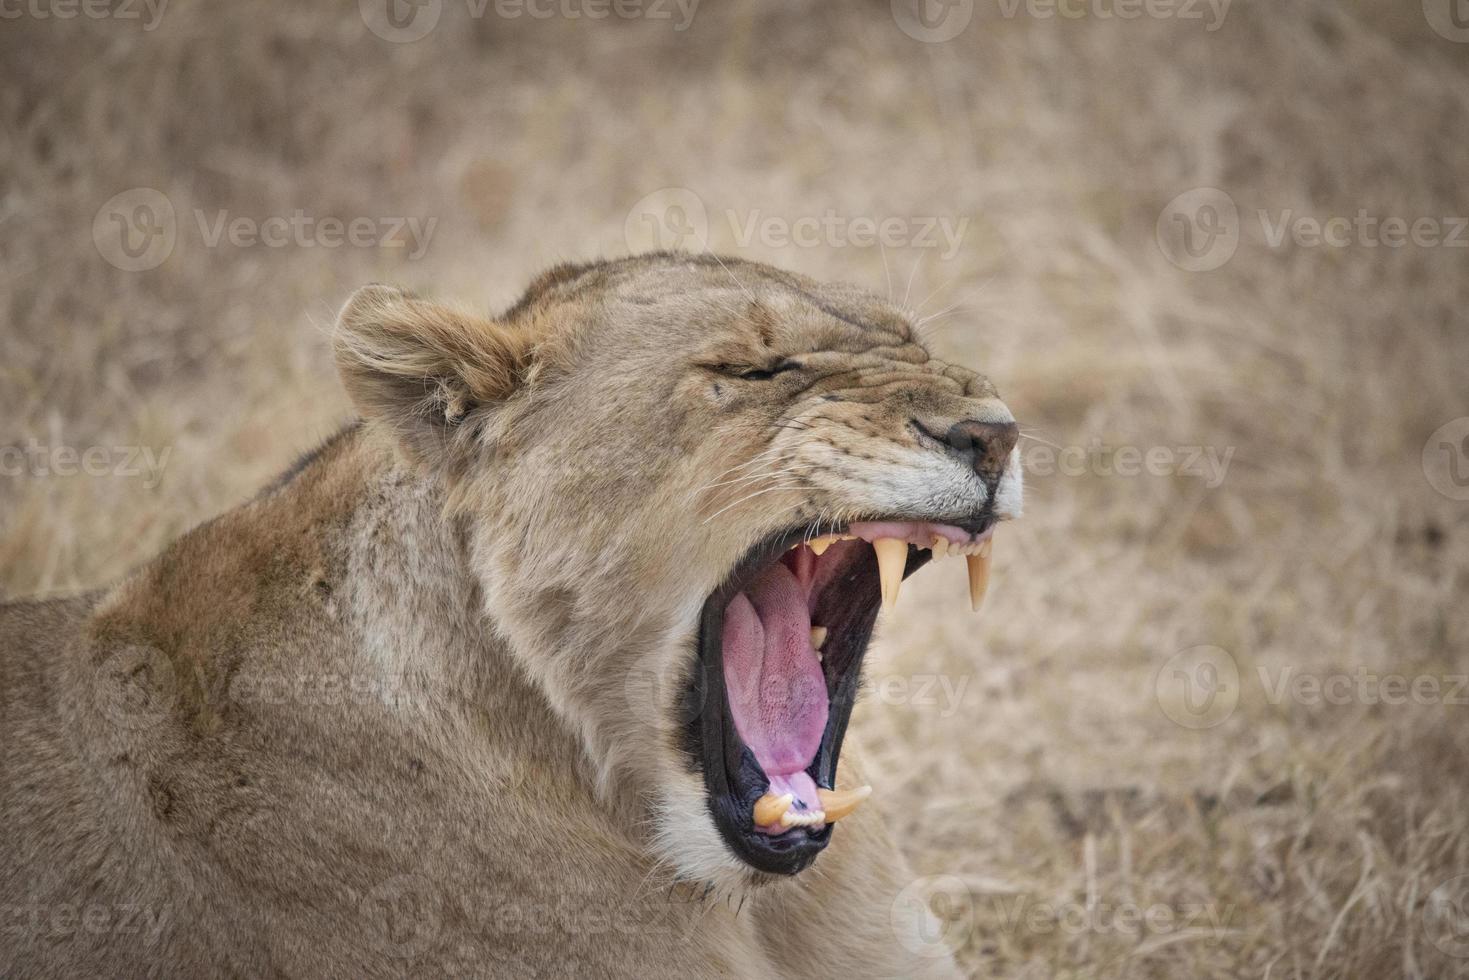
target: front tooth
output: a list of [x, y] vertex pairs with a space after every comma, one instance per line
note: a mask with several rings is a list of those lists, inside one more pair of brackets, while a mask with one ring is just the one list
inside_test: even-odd
[[932, 552], [935, 558], [942, 558], [946, 556], [948, 551], [949, 545], [948, 539], [940, 535], [934, 535], [932, 539]]
[[866, 785], [853, 790], [843, 791], [836, 791], [817, 788], [818, 796], [824, 812], [824, 820], [829, 823], [837, 821], [853, 812], [872, 792], [871, 785]]
[[788, 812], [780, 817], [780, 822], [783, 827], [789, 828], [795, 826], [812, 826], [825, 822], [826, 817], [823, 811], [809, 811], [802, 813]]
[[783, 823], [783, 819], [790, 809], [794, 801], [794, 794], [788, 793], [778, 797], [768, 793], [756, 801], [753, 810], [754, 825], [761, 826], [767, 826], [779, 821]]
[[880, 573], [882, 602], [884, 609], [892, 610], [897, 601], [907, 557], [907, 542], [899, 539], [879, 538], [873, 542]]
[[814, 650], [820, 651], [826, 641], [829, 631], [827, 627], [819, 626], [812, 626], [810, 632], [811, 644]]
[[972, 610], [976, 612], [980, 609], [987, 590], [990, 574], [992, 551], [992, 538], [982, 543], [974, 554], [968, 555], [966, 559], [968, 568], [970, 597]]

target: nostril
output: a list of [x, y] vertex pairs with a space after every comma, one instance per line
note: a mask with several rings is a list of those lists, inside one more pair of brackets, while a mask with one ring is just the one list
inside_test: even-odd
[[950, 427], [946, 435], [946, 442], [970, 463], [976, 472], [985, 480], [996, 480], [1002, 472], [1018, 440], [1019, 432], [1016, 422], [985, 422], [973, 420], [965, 420]]

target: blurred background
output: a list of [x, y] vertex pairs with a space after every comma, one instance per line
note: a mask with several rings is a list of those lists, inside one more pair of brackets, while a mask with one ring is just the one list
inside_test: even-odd
[[109, 583], [192, 525], [238, 503], [350, 417], [326, 344], [334, 313], [355, 285], [381, 279], [496, 310], [550, 263], [663, 247], [710, 250], [860, 284], [914, 309], [933, 348], [989, 374], [1026, 428], [1027, 516], [997, 535], [995, 580], [982, 614], [967, 612], [961, 571], [942, 565], [915, 580], [873, 650], [868, 691], [853, 720], [878, 796], [916, 874], [905, 900], [931, 901], [961, 962], [976, 975], [1014, 977], [1469, 977], [1469, 137], [1469, 4], [1462, 0], [909, 0], [724, 2], [703, 0], [339, 0], [335, 3], [13, 0], [0, 8], [0, 598], [59, 593]]

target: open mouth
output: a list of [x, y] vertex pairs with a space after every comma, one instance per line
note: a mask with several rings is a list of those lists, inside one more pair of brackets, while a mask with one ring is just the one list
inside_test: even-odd
[[880, 607], [895, 604], [902, 580], [934, 557], [964, 556], [969, 564], [971, 603], [978, 610], [988, 581], [993, 518], [985, 518], [968, 527], [920, 521], [885, 520], [853, 523], [843, 531], [807, 539], [808, 528], [779, 533], [757, 545], [704, 604], [699, 635], [699, 668], [691, 688], [687, 746], [703, 773], [711, 813], [725, 843], [753, 869], [776, 874], [795, 874], [809, 865], [830, 840], [833, 824], [852, 812], [871, 791], [868, 787], [836, 789], [838, 754], [859, 686], [861, 665]]

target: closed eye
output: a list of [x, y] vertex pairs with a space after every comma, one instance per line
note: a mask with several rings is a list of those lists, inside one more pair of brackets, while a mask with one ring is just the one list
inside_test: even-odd
[[800, 369], [801, 365], [797, 362], [791, 361], [784, 361], [766, 368], [759, 368], [742, 365], [724, 364], [712, 365], [711, 369], [719, 373], [746, 380], [769, 380], [779, 374]]

